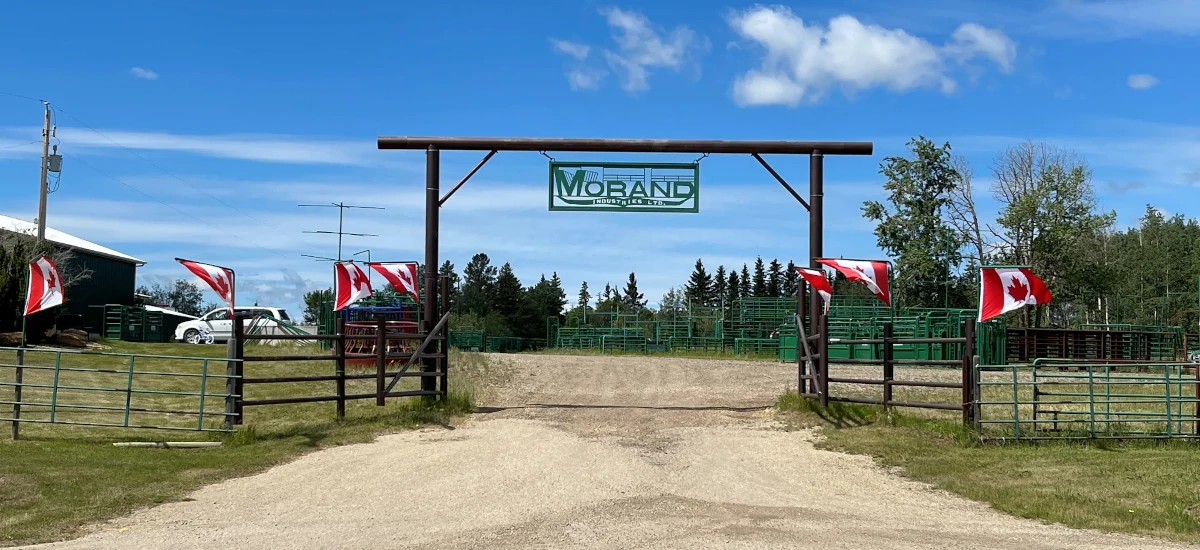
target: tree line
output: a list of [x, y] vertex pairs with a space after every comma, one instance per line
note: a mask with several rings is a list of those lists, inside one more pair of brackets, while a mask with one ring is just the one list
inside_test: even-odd
[[[921, 135], [907, 142], [908, 156], [886, 157], [880, 164], [887, 200], [863, 202], [863, 216], [877, 223], [874, 233], [879, 247], [894, 261], [893, 299], [900, 306], [976, 308], [979, 265], [1028, 265], [1047, 284], [1054, 297], [1052, 302], [1009, 317], [1010, 322], [1034, 326], [1076, 326], [1089, 323], [1119, 323], [1141, 325], [1184, 325], [1195, 331], [1197, 319], [1197, 279], [1200, 274], [1200, 223], [1177, 213], [1169, 216], [1148, 204], [1136, 227], [1118, 228], [1115, 209], [1100, 209], [1088, 161], [1072, 150], [1028, 140], [1008, 147], [991, 161], [989, 187], [980, 190], [974, 183], [973, 168], [946, 143], [939, 146]], [[999, 206], [996, 212], [981, 212], [978, 199], [986, 192]]]

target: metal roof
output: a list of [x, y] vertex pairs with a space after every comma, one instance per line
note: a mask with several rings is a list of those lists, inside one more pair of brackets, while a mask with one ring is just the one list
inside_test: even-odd
[[[144, 266], [144, 261], [72, 235], [53, 229], [47, 226], [45, 230], [45, 238], [49, 241], [64, 246], [80, 250], [95, 255]], [[37, 228], [36, 224], [8, 216], [0, 215], [0, 230], [24, 234], [32, 236], [37, 235]]]
[[145, 305], [144, 308], [148, 311], [154, 311], [169, 315], [187, 318], [188, 319], [198, 319], [198, 317], [180, 312], [172, 309], [151, 305]]

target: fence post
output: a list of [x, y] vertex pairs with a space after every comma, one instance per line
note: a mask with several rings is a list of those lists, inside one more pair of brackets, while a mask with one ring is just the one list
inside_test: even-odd
[[819, 336], [818, 341], [819, 355], [816, 362], [819, 366], [820, 395], [821, 405], [824, 409], [829, 406], [829, 382], [828, 337], [827, 316], [818, 312], [818, 332]]
[[376, 367], [377, 371], [376, 376], [376, 406], [385, 406], [385, 391], [386, 385], [385, 378], [385, 374], [387, 351], [387, 321], [384, 315], [377, 316], [376, 353]]
[[[444, 338], [436, 344], [440, 354], [440, 384], [441, 398], [444, 400], [448, 398], [448, 375], [450, 348], [448, 336], [449, 328], [448, 320], [443, 326], [440, 336]], [[450, 308], [449, 297], [449, 279], [443, 275], [441, 280], [440, 289], [440, 299], [439, 318], [449, 312]]]
[[234, 353], [237, 360], [233, 365], [236, 377], [235, 384], [237, 397], [235, 403], [235, 424], [241, 425], [244, 421], [243, 404], [244, 400], [244, 347], [245, 341], [244, 336], [245, 328], [243, 319], [248, 317], [248, 312], [239, 312], [235, 311], [233, 315], [233, 333]]
[[963, 332], [965, 340], [962, 358], [962, 373], [963, 397], [962, 410], [964, 427], [974, 425], [974, 404], [977, 385], [975, 381], [973, 360], [975, 352], [975, 319], [966, 319], [964, 323], [964, 328]]
[[[19, 422], [21, 410], [23, 375], [24, 353], [24, 348], [18, 348], [16, 358], [16, 364], [13, 391], [14, 396], [13, 413], [13, 420], [11, 423], [11, 434], [14, 441], [19, 439]], [[1198, 385], [1198, 395], [1200, 395], [1200, 385]]]
[[337, 338], [334, 343], [337, 347], [335, 354], [335, 375], [337, 376], [336, 387], [337, 400], [336, 405], [336, 416], [339, 420], [344, 419], [346, 403], [345, 397], [346, 393], [346, 374], [345, 319], [339, 316], [335, 323], [335, 331]]
[[[224, 428], [231, 431], [236, 423], [238, 386], [236, 377], [238, 372], [237, 360], [236, 344], [232, 338], [227, 343], [227, 356], [225, 386]], [[233, 319], [233, 325], [237, 324], [236, 319]]]
[[894, 355], [893, 340], [894, 330], [892, 322], [887, 322], [883, 324], [883, 350], [883, 403], [885, 411], [891, 412], [893, 395], [892, 381], [894, 378]]

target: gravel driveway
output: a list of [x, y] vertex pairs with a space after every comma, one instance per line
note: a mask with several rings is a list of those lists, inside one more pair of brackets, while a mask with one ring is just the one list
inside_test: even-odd
[[198, 490], [189, 501], [158, 506], [102, 526], [86, 538], [41, 547], [122, 549], [412, 548], [416, 549], [673, 548], [701, 549], [844, 548], [1023, 548], [1184, 548], [1152, 540], [1075, 530], [1019, 519], [888, 473], [865, 458], [813, 449], [811, 431], [782, 431], [768, 408], [794, 378], [794, 366], [770, 363], [668, 358], [535, 356], [503, 356], [511, 365], [510, 377], [482, 402], [486, 407], [454, 429], [432, 428], [382, 437], [375, 442], [320, 451], [252, 477], [231, 480]]

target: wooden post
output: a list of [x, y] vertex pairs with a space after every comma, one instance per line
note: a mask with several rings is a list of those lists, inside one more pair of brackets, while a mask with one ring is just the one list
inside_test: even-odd
[[376, 354], [376, 381], [377, 385], [376, 392], [376, 406], [385, 406], [385, 390], [386, 386], [385, 377], [387, 350], [387, 321], [384, 315], [377, 316], [377, 330], [375, 350]]
[[798, 281], [796, 300], [796, 310], [795, 321], [797, 325], [797, 341], [796, 345], [798, 386], [797, 387], [798, 395], [802, 396], [806, 391], [806, 366], [805, 362], [807, 353], [806, 331], [803, 330], [804, 314], [804, 298], [806, 294], [806, 284], [802, 277]]
[[346, 373], [345, 368], [346, 364], [345, 331], [345, 319], [339, 316], [335, 323], [335, 332], [338, 337], [334, 342], [337, 347], [335, 354], [335, 375], [337, 376], [336, 387], [337, 398], [336, 409], [336, 417], [340, 420], [345, 417], [346, 399], [345, 401], [346, 389]]
[[892, 381], [894, 378], [894, 343], [893, 339], [894, 329], [892, 322], [883, 323], [883, 342], [882, 346], [883, 364], [883, 403], [885, 410], [890, 412], [893, 395]]
[[[449, 321], [443, 325], [441, 333], [442, 340], [436, 344], [441, 356], [439, 359], [440, 365], [440, 390], [442, 399], [448, 399], [448, 374], [450, 347], [448, 335], [449, 331]], [[439, 318], [444, 315], [450, 310], [449, 295], [449, 279], [443, 275], [440, 282], [440, 297]]]
[[963, 332], [965, 340], [962, 359], [962, 381], [963, 389], [962, 394], [963, 398], [962, 409], [963, 422], [964, 426], [972, 426], [974, 422], [974, 404], [976, 392], [976, 385], [973, 361], [975, 350], [975, 320], [969, 319], [964, 322], [964, 328]]
[[[14, 441], [19, 439], [19, 421], [21, 412], [23, 373], [24, 356], [23, 341], [22, 348], [18, 349], [16, 357], [16, 364], [13, 391], [14, 396], [13, 413], [13, 420], [11, 423], [11, 434]], [[1200, 395], [1200, 386], [1198, 386], [1198, 395]]]
[[818, 342], [818, 357], [815, 364], [819, 365], [820, 394], [821, 406], [825, 409], [829, 404], [829, 382], [828, 337], [827, 317], [818, 311], [817, 318], [819, 319], [818, 324], [819, 335]]

